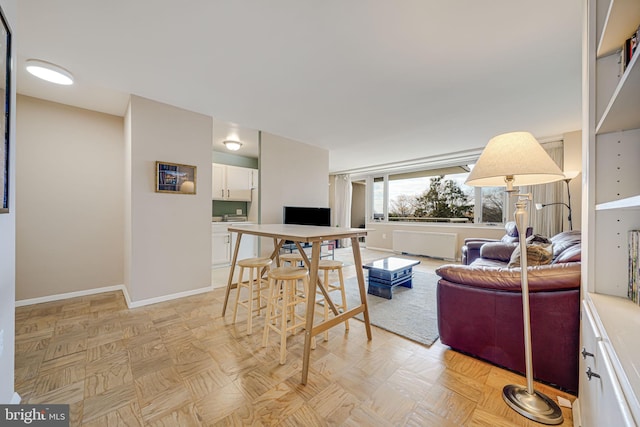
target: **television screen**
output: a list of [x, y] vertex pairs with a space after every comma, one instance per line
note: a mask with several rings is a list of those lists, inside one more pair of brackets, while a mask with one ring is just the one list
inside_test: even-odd
[[321, 226], [331, 226], [331, 213], [330, 208], [314, 207], [303, 207], [283, 206], [283, 223], [286, 224], [310, 225]]

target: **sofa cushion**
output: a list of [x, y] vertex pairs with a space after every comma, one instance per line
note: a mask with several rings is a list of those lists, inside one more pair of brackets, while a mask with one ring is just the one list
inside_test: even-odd
[[[468, 286], [516, 292], [521, 291], [521, 268], [514, 268], [479, 266], [475, 264], [469, 265], [446, 264], [436, 269], [436, 274], [448, 281]], [[581, 263], [577, 262], [535, 266], [527, 267], [529, 288], [530, 292], [562, 290], [580, 288]]]
[[469, 265], [476, 267], [498, 267], [503, 268], [506, 266], [506, 262], [501, 260], [491, 259], [489, 258], [479, 257]]
[[518, 240], [518, 236], [519, 236], [517, 227], [515, 221], [510, 221], [505, 224], [505, 234], [502, 238], [501, 241], [506, 243], [511, 242], [517, 242]]
[[[530, 265], [544, 265], [552, 263], [553, 254], [552, 241], [545, 237], [538, 235], [534, 235], [526, 238], [527, 264]], [[513, 252], [507, 267], [520, 267], [521, 254], [520, 245], [518, 245]]]
[[581, 232], [578, 230], [574, 231], [568, 231], [559, 233], [550, 238], [553, 244], [554, 260], [562, 254], [566, 250], [574, 246], [581, 244]]
[[581, 262], [581, 244], [576, 244], [564, 250], [557, 255], [553, 260], [553, 264], [559, 263], [576, 262]]
[[516, 243], [507, 243], [501, 241], [497, 242], [492, 242], [483, 244], [480, 248], [480, 257], [485, 259], [496, 260], [504, 262], [508, 262], [509, 261], [514, 250], [518, 244]]
[[[511, 243], [518, 242], [519, 236], [518, 230], [515, 221], [510, 221], [505, 224], [505, 235], [501, 239], [502, 242], [507, 243]], [[526, 232], [525, 237], [529, 237], [532, 233], [533, 230], [532, 227], [528, 227]]]

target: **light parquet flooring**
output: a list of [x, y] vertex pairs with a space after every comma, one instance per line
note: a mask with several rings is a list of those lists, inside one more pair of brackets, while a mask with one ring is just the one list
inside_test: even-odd
[[[505, 384], [526, 382], [523, 377], [451, 350], [437, 342], [429, 348], [373, 327], [373, 341], [367, 341], [363, 323], [353, 320], [347, 333], [341, 324], [331, 330], [328, 343], [318, 337], [316, 350], [312, 350], [308, 384], [300, 385], [303, 345], [303, 333], [289, 337], [287, 363], [280, 366], [278, 340], [273, 338], [267, 348], [261, 348], [263, 317], [254, 320], [254, 334], [246, 336], [246, 310], [240, 310], [237, 324], [232, 324], [232, 306], [225, 318], [220, 317], [225, 289], [220, 288], [208, 293], [129, 310], [121, 292], [112, 292], [16, 308], [15, 386], [24, 403], [70, 403], [72, 426], [215, 426], [238, 425], [327, 426], [540, 426], [515, 413], [502, 401], [501, 390]], [[555, 399], [559, 395], [572, 401], [575, 397], [537, 382], [535, 387]], [[423, 258], [417, 269], [432, 271], [441, 263]], [[564, 426], [572, 426], [571, 410], [563, 407]], [[390, 255], [364, 250], [364, 260]], [[346, 277], [355, 275], [354, 267], [345, 267]]]

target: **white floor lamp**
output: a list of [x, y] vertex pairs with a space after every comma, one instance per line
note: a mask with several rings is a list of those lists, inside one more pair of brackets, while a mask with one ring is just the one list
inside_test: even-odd
[[499, 135], [490, 140], [467, 179], [466, 184], [472, 186], [506, 187], [507, 192], [518, 197], [516, 204], [515, 220], [518, 231], [521, 255], [521, 278], [525, 350], [525, 362], [527, 385], [506, 385], [503, 389], [503, 398], [510, 407], [525, 417], [544, 424], [557, 425], [563, 422], [562, 412], [554, 401], [542, 393], [534, 390], [532, 358], [529, 295], [525, 233], [528, 223], [527, 203], [532, 200], [531, 194], [515, 194], [514, 186], [521, 186], [541, 184], [561, 180], [565, 178], [561, 170], [544, 150], [536, 139], [529, 132], [513, 132]]

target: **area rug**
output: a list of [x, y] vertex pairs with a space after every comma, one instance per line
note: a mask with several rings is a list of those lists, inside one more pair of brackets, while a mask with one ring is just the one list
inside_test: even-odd
[[[414, 271], [413, 281], [413, 288], [398, 286], [393, 289], [393, 296], [391, 300], [368, 294], [367, 298], [370, 320], [371, 324], [396, 334], [430, 347], [438, 338], [436, 288], [438, 276], [427, 272]], [[357, 279], [353, 277], [345, 281], [348, 307], [354, 307], [360, 304], [360, 297], [357, 284]], [[358, 314], [356, 318], [363, 321], [363, 314]], [[367, 273], [365, 272], [365, 282]]]

